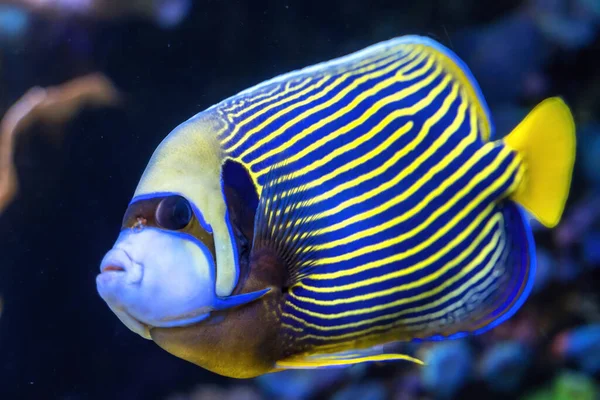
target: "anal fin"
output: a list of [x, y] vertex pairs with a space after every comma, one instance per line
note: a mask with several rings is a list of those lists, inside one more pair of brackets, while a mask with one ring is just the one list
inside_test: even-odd
[[372, 348], [347, 351], [327, 354], [297, 355], [281, 360], [276, 363], [276, 368], [281, 369], [308, 369], [331, 368], [339, 368], [369, 362], [386, 362], [402, 360], [424, 365], [424, 362], [416, 358], [403, 354], [383, 353], [382, 346], [376, 346]]

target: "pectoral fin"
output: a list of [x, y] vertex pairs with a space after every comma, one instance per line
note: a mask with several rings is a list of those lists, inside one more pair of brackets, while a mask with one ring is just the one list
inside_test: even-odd
[[230, 296], [224, 298], [218, 297], [215, 299], [214, 310], [220, 310], [227, 309], [250, 303], [258, 299], [267, 293], [272, 289], [267, 288], [262, 290], [253, 292]]

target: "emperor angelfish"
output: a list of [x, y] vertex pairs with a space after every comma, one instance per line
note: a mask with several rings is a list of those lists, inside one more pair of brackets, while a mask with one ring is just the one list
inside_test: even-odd
[[429, 37], [406, 36], [375, 44], [355, 53], [270, 79], [206, 109], [174, 129], [154, 152], [126, 211], [118, 240], [102, 261], [97, 283], [99, 294], [127, 327], [175, 355], [214, 372], [231, 377], [246, 378], [284, 369], [330, 367], [385, 360], [420, 360], [386, 351], [382, 345], [395, 342], [451, 339], [483, 333], [508, 319], [521, 307], [530, 292], [535, 272], [535, 252], [528, 214], [549, 228], [560, 221], [568, 194], [575, 156], [575, 125], [569, 109], [559, 97], [543, 101], [505, 138], [492, 141], [493, 127], [488, 107], [470, 70], [454, 53]]

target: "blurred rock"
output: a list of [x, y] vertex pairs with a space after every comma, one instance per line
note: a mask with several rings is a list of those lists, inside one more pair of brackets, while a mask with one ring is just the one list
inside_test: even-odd
[[600, 372], [600, 324], [589, 324], [591, 325], [582, 326], [562, 333], [555, 338], [553, 344], [553, 353], [559, 357], [576, 363], [579, 368], [589, 374], [595, 374]]
[[514, 341], [506, 341], [494, 345], [486, 351], [480, 363], [479, 371], [482, 378], [494, 391], [505, 393], [509, 393], [514, 391], [519, 387], [530, 364], [531, 360], [531, 353], [526, 347], [519, 343]]
[[265, 394], [271, 397], [297, 400], [310, 398], [310, 396], [331, 385], [345, 378], [348, 372], [355, 367], [348, 368], [337, 368], [317, 370], [289, 370], [268, 374], [255, 378], [256, 382]]
[[538, 246], [536, 249], [536, 254], [537, 264], [534, 281], [534, 285], [531, 293], [536, 293], [544, 289], [547, 284], [554, 278], [557, 267], [557, 263], [550, 253], [550, 252], [543, 248]]
[[451, 398], [471, 377], [473, 368], [473, 358], [468, 344], [463, 340], [452, 341], [435, 343], [430, 347], [426, 349], [423, 359], [425, 366], [421, 367], [421, 375], [424, 387], [438, 398], [443, 399]]
[[382, 383], [375, 381], [358, 384], [352, 384], [339, 391], [333, 396], [332, 395], [331, 400], [353, 400], [357, 399], [366, 400], [387, 400], [387, 392], [385, 387]]

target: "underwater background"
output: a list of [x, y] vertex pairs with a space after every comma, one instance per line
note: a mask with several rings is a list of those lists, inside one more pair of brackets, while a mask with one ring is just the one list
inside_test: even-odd
[[[0, 1], [0, 189], [0, 399], [337, 399], [525, 399], [530, 400], [599, 399], [600, 353], [600, 0], [420, 0], [416, 1], [150, 0], [124, 1], [112, 0]], [[415, 354], [427, 363], [425, 368], [405, 361], [322, 371], [287, 371], [249, 380], [228, 379], [176, 358], [132, 332], [115, 317], [96, 291], [95, 279], [100, 261], [118, 233], [124, 211], [153, 150], [173, 128], [191, 116], [233, 94], [276, 75], [353, 52], [380, 41], [407, 34], [428, 35], [453, 50], [472, 70], [492, 111], [497, 138], [511, 131], [532, 107], [548, 96], [562, 96], [576, 118], [578, 150], [571, 192], [561, 225], [550, 231], [534, 225], [538, 262], [534, 291], [521, 310], [507, 322], [482, 335], [463, 340], [413, 345]]]

